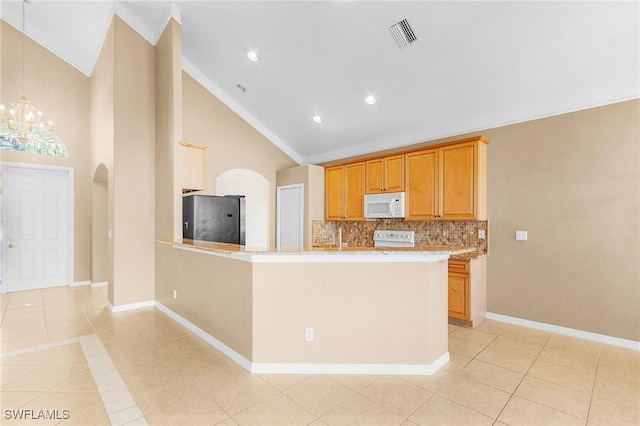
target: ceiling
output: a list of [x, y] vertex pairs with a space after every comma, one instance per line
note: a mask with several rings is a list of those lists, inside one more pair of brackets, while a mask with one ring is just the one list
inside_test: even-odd
[[[113, 11], [154, 45], [171, 15], [182, 23], [183, 68], [246, 120], [299, 163], [321, 163], [616, 102], [640, 97], [640, 2], [449, 1], [255, 1], [67, 1], [33, 0], [26, 6], [25, 33], [85, 73], [90, 76]], [[406, 18], [419, 39], [401, 51], [397, 46], [388, 27]], [[18, 29], [22, 29], [22, 1], [3, 0], [0, 6], [0, 17]], [[245, 54], [252, 49], [260, 60], [252, 63]], [[373, 106], [363, 102], [366, 95], [374, 95], [377, 101]], [[316, 115], [323, 117], [320, 125], [311, 119]], [[247, 89], [243, 94], [237, 88], [238, 83]]]

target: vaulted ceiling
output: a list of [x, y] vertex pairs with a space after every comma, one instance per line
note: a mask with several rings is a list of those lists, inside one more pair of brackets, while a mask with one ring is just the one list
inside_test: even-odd
[[[89, 76], [114, 11], [154, 45], [171, 15], [182, 23], [183, 68], [299, 163], [318, 163], [369, 153], [640, 97], [640, 3], [636, 1], [617, 2], [431, 1], [81, 1], [32, 0], [25, 7], [25, 33]], [[1, 19], [22, 30], [22, 1], [3, 0], [0, 6]], [[418, 39], [401, 50], [391, 34], [390, 27], [405, 18]], [[247, 57], [247, 51], [255, 51], [259, 61], [253, 62]], [[368, 94], [377, 97], [374, 105], [364, 102]], [[321, 116], [322, 123], [313, 122], [313, 116]]]

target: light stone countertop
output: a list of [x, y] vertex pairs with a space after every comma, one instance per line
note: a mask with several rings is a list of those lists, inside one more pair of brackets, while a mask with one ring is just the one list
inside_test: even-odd
[[294, 248], [265, 248], [245, 246], [233, 244], [184, 239], [180, 241], [163, 240], [158, 243], [172, 244], [176, 248], [199, 251], [253, 262], [306, 261], [354, 261], [433, 261], [444, 260], [454, 255], [461, 255], [474, 252], [475, 248], [443, 246], [405, 248], [398, 248], [386, 247], [382, 248], [369, 246], [357, 247], [344, 247], [340, 251], [336, 246], [326, 247]]

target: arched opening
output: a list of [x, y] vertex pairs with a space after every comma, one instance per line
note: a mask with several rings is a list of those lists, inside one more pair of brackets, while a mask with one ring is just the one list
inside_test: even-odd
[[247, 169], [231, 169], [219, 175], [216, 179], [216, 195], [245, 195], [246, 223], [246, 245], [256, 247], [269, 247], [269, 204], [270, 184], [268, 180], [257, 172]]

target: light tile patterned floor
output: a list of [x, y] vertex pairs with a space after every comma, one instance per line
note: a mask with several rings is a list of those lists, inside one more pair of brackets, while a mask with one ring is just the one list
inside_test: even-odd
[[[153, 307], [114, 314], [105, 309], [106, 288], [62, 287], [0, 295], [1, 338], [0, 381], [1, 424], [64, 424], [93, 425], [126, 424], [175, 425], [466, 425], [640, 425], [640, 354], [633, 351], [488, 320], [474, 329], [449, 325], [451, 361], [433, 376], [360, 376], [252, 375]], [[40, 414], [55, 418], [23, 420], [13, 418], [30, 409], [32, 418]]]

